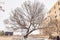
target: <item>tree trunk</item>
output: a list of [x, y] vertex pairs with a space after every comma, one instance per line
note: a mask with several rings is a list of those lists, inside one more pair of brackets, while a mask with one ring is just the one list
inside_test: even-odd
[[26, 40], [27, 40], [29, 34], [35, 30], [37, 29], [34, 29], [32, 30], [25, 35], [24, 38]]
[[28, 38], [28, 34], [24, 36], [25, 39]]
[[28, 37], [24, 36], [22, 36], [21, 40], [27, 40]]
[[23, 35], [22, 36], [21, 40], [27, 40], [28, 37]]
[[32, 30], [25, 35], [24, 37], [27, 38], [29, 34], [35, 30], [37, 29], [34, 29]]

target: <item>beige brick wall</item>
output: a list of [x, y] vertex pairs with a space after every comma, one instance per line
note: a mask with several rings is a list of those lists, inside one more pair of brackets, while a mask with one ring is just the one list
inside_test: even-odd
[[[48, 16], [51, 18], [51, 21], [55, 26], [52, 25], [52, 26], [54, 30], [51, 30], [52, 28], [48, 29], [51, 30], [51, 33], [52, 31], [57, 32], [58, 31], [58, 34], [60, 35], [60, 0], [57, 1], [57, 3], [55, 3], [55, 5], [51, 8], [51, 10], [48, 12]], [[56, 26], [56, 24], [58, 25]], [[56, 29], [57, 31], [55, 31]], [[56, 20], [58, 20], [56, 21]], [[57, 29], [58, 29], [58, 30]]]
[[51, 21], [55, 21], [55, 19], [59, 20], [57, 21], [60, 22], [60, 0], [51, 8], [51, 9], [48, 13], [49, 17], [53, 20]]

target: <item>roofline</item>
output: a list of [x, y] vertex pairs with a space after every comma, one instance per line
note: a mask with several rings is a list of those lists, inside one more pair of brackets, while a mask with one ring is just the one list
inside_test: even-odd
[[51, 9], [46, 13], [49, 13], [52, 8], [56, 5], [58, 1], [51, 7]]

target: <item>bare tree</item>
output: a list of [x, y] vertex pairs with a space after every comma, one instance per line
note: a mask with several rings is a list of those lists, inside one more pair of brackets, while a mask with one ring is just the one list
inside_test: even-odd
[[[44, 5], [43, 4], [39, 2], [35, 2], [33, 3], [29, 1], [28, 2], [24, 2], [22, 6], [22, 8], [16, 8], [13, 12], [12, 10], [12, 14], [9, 19], [5, 20], [5, 22], [7, 25], [8, 23], [10, 27], [11, 25], [11, 28], [15, 30], [20, 29], [22, 30], [25, 29], [27, 30], [25, 36], [24, 34], [24, 38], [27, 38], [29, 34], [38, 29], [44, 28], [47, 27], [47, 26], [49, 22], [45, 20], [47, 19], [45, 16], [46, 13], [44, 9]], [[44, 23], [45, 22], [47, 23]]]
[[55, 17], [53, 14], [53, 18], [51, 15], [48, 15], [50, 19], [49, 26], [48, 24], [49, 27], [44, 30], [47, 35], [48, 33], [49, 37], [49, 38], [53, 38], [55, 35], [53, 37], [52, 33], [53, 35], [55, 31], [59, 36], [60, 29], [59, 31], [60, 24], [59, 26], [59, 22], [57, 18], [59, 16], [55, 15]]
[[[48, 26], [51, 26], [48, 31], [51, 32], [49, 34], [53, 37], [52, 33], [53, 34], [55, 32], [58, 34], [55, 36], [58, 36], [60, 31], [59, 27], [60, 29], [60, 24], [59, 26], [60, 22], [58, 18], [57, 20], [58, 15], [54, 15], [53, 13], [53, 17], [50, 15], [49, 14], [50, 20], [50, 25]], [[50, 31], [50, 29], [51, 29], [51, 30]]]

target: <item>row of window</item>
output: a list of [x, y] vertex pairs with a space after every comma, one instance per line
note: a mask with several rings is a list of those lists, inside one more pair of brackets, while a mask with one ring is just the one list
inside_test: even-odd
[[[60, 2], [58, 2], [58, 5], [60, 5]], [[54, 9], [56, 9], [56, 6], [54, 6]], [[48, 12], [51, 13], [51, 10]], [[54, 17], [57, 18], [57, 15]], [[60, 11], [60, 7], [58, 10]], [[54, 13], [56, 14], [56, 10]], [[60, 17], [60, 14], [59, 15]]]
[[[58, 2], [58, 5], [60, 5], [60, 2]], [[54, 6], [54, 9], [56, 9], [56, 6]], [[60, 7], [59, 10], [60, 12]], [[50, 9], [50, 11], [49, 14], [51, 11]], [[55, 12], [56, 14], [56, 11]]]
[[[58, 5], [60, 5], [60, 2], [58, 2]], [[56, 8], [54, 5], [54, 10]], [[57, 15], [54, 17], [57, 18]], [[60, 7], [59, 10], [60, 12]], [[55, 12], [56, 14], [56, 11]], [[60, 14], [59, 15], [60, 17]]]
[[[51, 10], [48, 12], [51, 13]], [[60, 12], [60, 7], [59, 10]], [[55, 12], [56, 14], [56, 11]]]

